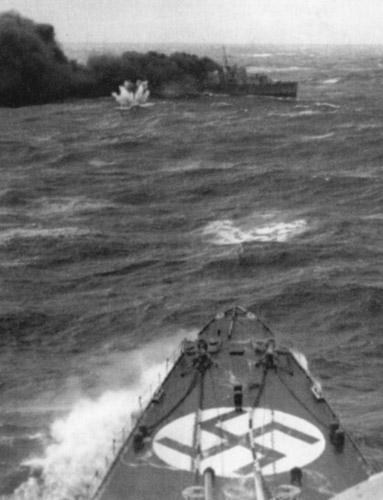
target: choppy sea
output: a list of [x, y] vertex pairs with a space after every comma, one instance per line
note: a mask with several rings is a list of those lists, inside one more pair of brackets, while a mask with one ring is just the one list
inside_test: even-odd
[[275, 78], [299, 81], [299, 99], [212, 96], [176, 101], [154, 100], [151, 107], [121, 112], [111, 97], [13, 109], [0, 109], [0, 397], [0, 493], [4, 499], [59, 500], [81, 498], [93, 477], [92, 464], [106, 460], [115, 435], [128, 419], [142, 389], [152, 382], [167, 356], [184, 336], [193, 334], [219, 311], [238, 303], [257, 313], [285, 343], [305, 353], [311, 370], [321, 382], [325, 395], [375, 470], [383, 468], [383, 48], [375, 47], [241, 47], [229, 48], [234, 61]]

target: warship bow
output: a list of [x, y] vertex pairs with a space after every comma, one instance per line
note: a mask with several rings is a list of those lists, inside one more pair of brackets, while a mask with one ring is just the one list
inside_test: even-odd
[[94, 500], [320, 500], [332, 498], [360, 483], [368, 484], [369, 470], [366, 461], [323, 396], [319, 383], [311, 376], [305, 365], [303, 357], [293, 351], [278, 345], [272, 332], [255, 314], [240, 307], [235, 307], [215, 316], [200, 332], [196, 340], [183, 342], [179, 355], [165, 378], [141, 412], [132, 431], [125, 441], [93, 496]]

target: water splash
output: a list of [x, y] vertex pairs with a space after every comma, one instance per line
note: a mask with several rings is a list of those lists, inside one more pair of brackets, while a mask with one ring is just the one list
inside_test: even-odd
[[313, 388], [318, 394], [322, 394], [322, 385], [320, 381], [312, 374], [309, 367], [309, 363], [305, 355], [299, 351], [292, 349], [291, 352], [297, 362], [301, 367], [308, 375], [311, 379], [313, 383]]
[[115, 91], [111, 94], [120, 105], [127, 108], [145, 105], [149, 97], [150, 93], [148, 89], [148, 82], [146, 81], [137, 80], [136, 85], [129, 81], [125, 81], [123, 85], [119, 86], [119, 95]]
[[309, 370], [309, 364], [307, 359], [305, 355], [299, 351], [295, 350], [291, 350], [292, 353], [294, 357], [298, 364], [302, 367], [305, 372], [310, 373]]
[[94, 493], [122, 445], [128, 436], [138, 414], [149, 401], [154, 390], [166, 375], [179, 354], [179, 350], [174, 350], [183, 338], [195, 338], [197, 331], [182, 331], [164, 340], [150, 344], [142, 350], [132, 352], [127, 355], [119, 354], [112, 357], [110, 368], [101, 368], [104, 376], [112, 376], [119, 368], [113, 365], [119, 358], [123, 367], [135, 373], [135, 379], [127, 390], [108, 390], [95, 400], [83, 398], [77, 402], [67, 416], [55, 421], [51, 427], [51, 437], [53, 442], [46, 448], [44, 456], [32, 458], [26, 462], [35, 472], [31, 478], [20, 486], [8, 500], [74, 500], [80, 498], [90, 498]]
[[83, 400], [76, 405], [68, 416], [53, 423], [51, 430], [51, 436], [54, 442], [47, 447], [44, 457], [31, 459], [26, 464], [35, 470], [35, 477], [31, 478], [18, 489], [13, 496], [13, 500], [59, 500], [85, 496], [89, 491], [97, 478], [104, 476], [110, 461], [111, 453], [117, 429], [122, 429], [128, 417], [129, 409], [133, 407], [137, 396], [135, 391], [112, 392], [103, 394], [97, 401]]

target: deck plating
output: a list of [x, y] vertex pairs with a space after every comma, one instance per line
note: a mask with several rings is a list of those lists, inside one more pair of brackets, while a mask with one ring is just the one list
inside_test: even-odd
[[185, 341], [179, 358], [163, 383], [143, 413], [134, 430], [125, 443], [94, 498], [104, 500], [122, 500], [128, 498], [136, 500], [228, 500], [233, 499], [272, 500], [325, 500], [370, 477], [365, 460], [325, 400], [317, 383], [298, 361], [293, 352], [277, 345], [272, 332], [255, 314], [240, 307], [235, 307], [218, 315], [203, 328], [195, 342]]

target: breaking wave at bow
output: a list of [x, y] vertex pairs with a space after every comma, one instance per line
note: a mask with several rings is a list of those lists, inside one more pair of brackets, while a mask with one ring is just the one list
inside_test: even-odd
[[2, 500], [68, 500], [92, 497], [135, 424], [142, 410], [149, 401], [154, 391], [166, 375], [179, 355], [179, 349], [174, 352], [174, 346], [178, 346], [183, 338], [193, 338], [197, 333], [193, 331], [181, 331], [167, 339], [151, 344], [140, 351], [133, 351], [127, 355], [114, 354], [108, 367], [104, 370], [103, 375], [112, 378], [116, 371], [127, 370], [134, 381], [128, 389], [106, 391], [97, 399], [84, 398], [78, 401], [66, 417], [56, 420], [51, 427], [51, 444], [47, 446], [44, 456], [32, 458], [24, 462], [34, 471], [32, 477], [20, 486], [11, 497], [2, 497]]

